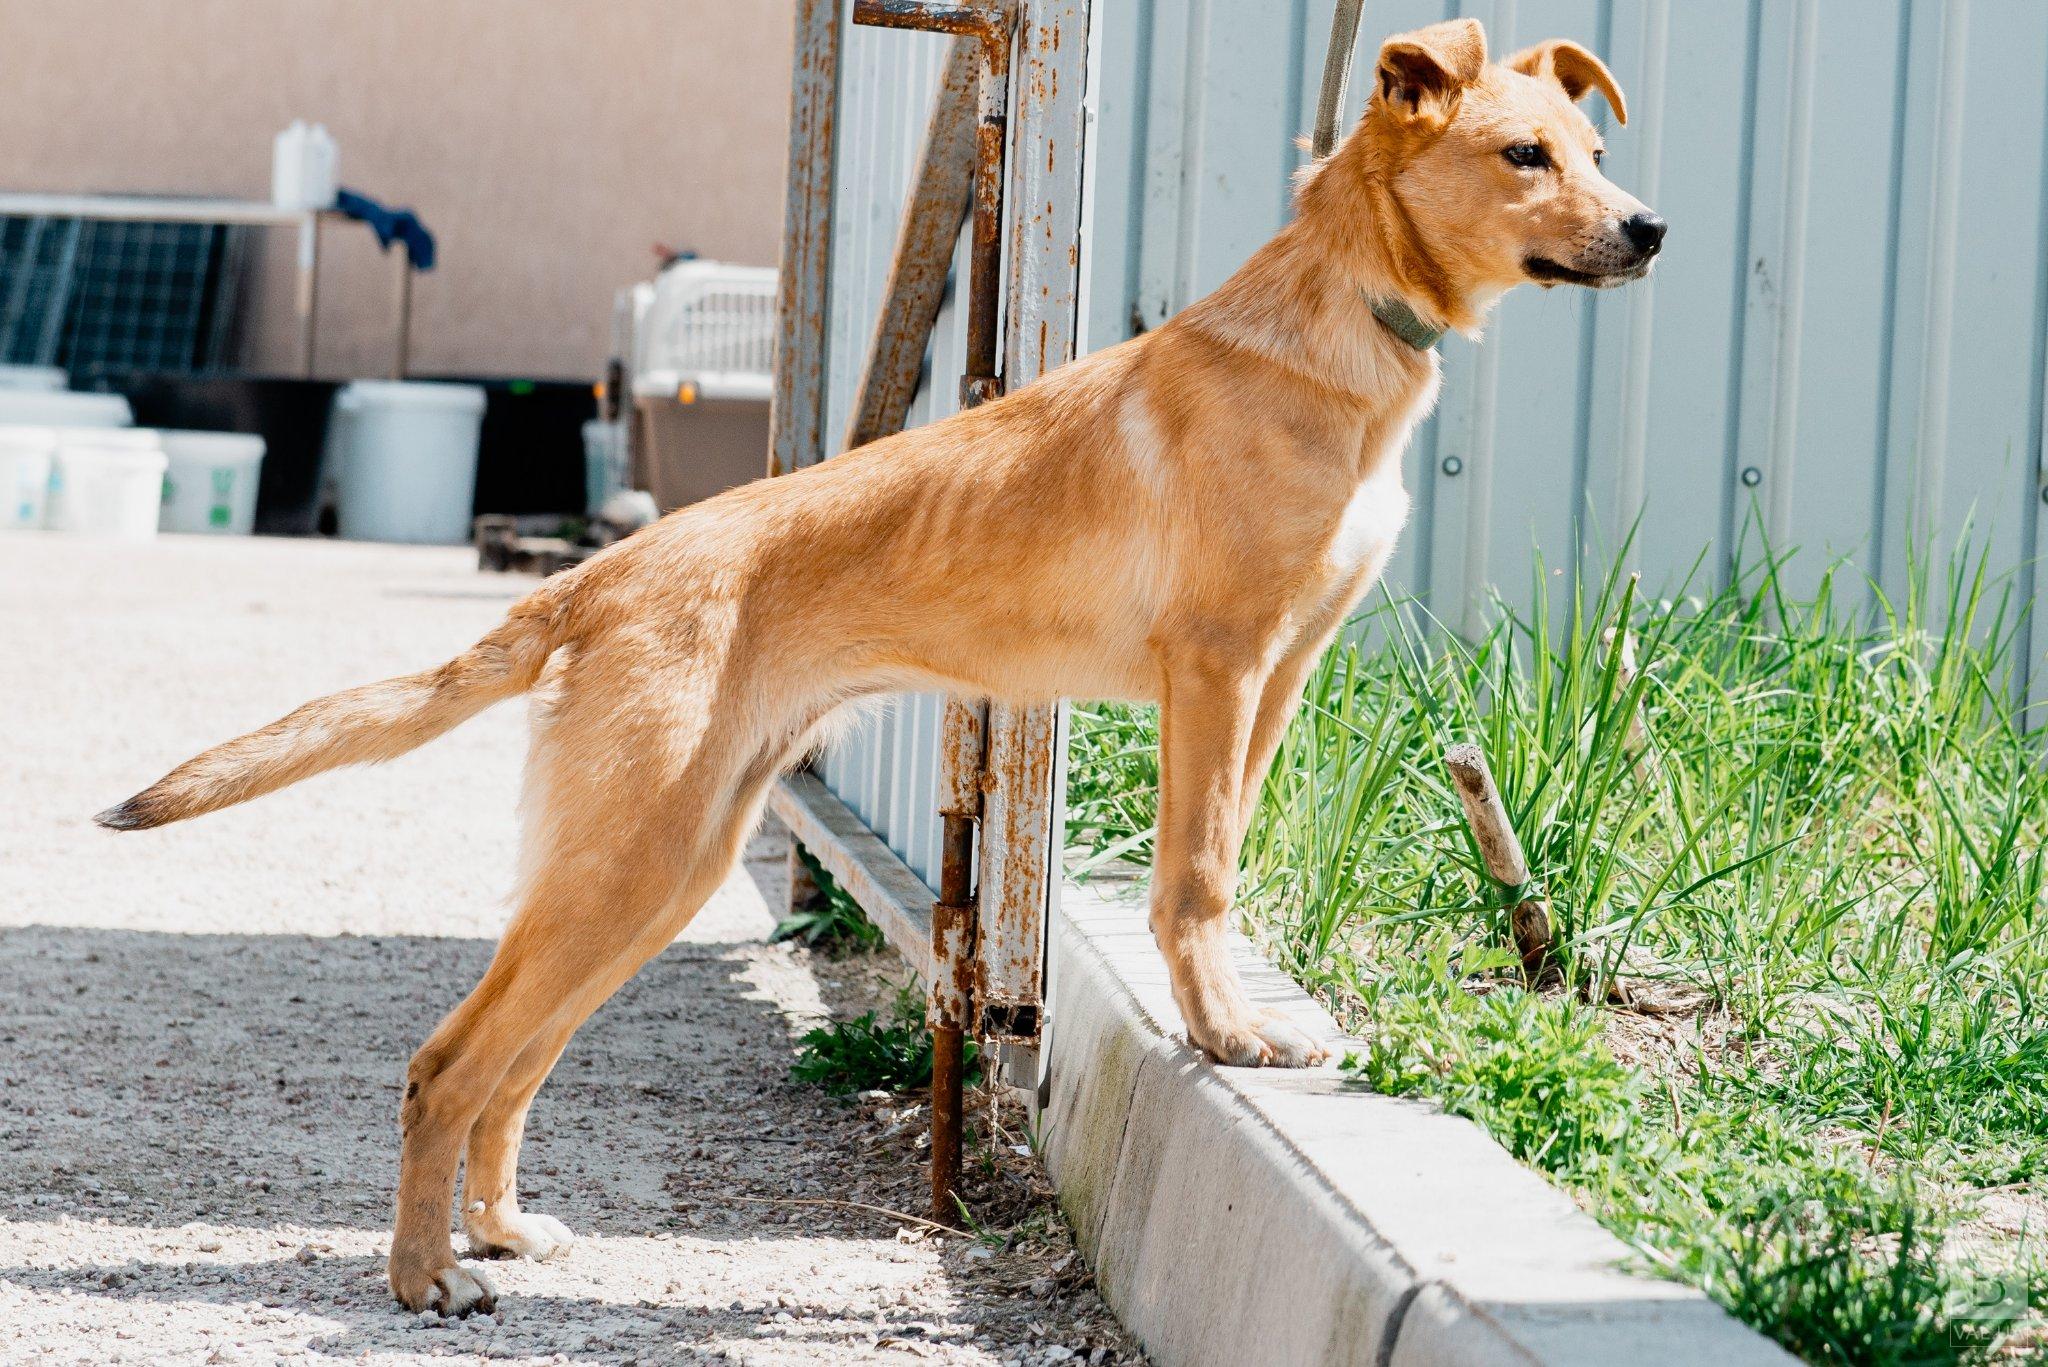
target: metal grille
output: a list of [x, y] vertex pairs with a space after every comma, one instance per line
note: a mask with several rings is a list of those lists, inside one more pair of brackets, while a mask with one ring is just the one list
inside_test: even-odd
[[0, 218], [0, 348], [11, 363], [62, 365], [79, 381], [136, 370], [181, 371], [218, 368], [229, 359], [246, 230], [225, 225], [36, 218]]
[[83, 225], [76, 219], [0, 218], [0, 362], [25, 365], [55, 365]]

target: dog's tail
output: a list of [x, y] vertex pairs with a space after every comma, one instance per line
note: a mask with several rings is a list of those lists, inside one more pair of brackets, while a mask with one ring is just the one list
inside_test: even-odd
[[276, 722], [190, 758], [146, 790], [95, 816], [97, 824], [115, 830], [147, 829], [207, 813], [258, 797], [341, 765], [392, 760], [435, 738], [497, 702], [532, 689], [553, 651], [564, 642], [573, 575], [565, 575], [516, 604], [502, 623], [471, 648], [437, 668], [343, 691], [305, 704]]

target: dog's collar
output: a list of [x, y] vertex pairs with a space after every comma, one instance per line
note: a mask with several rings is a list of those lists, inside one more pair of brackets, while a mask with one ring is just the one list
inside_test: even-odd
[[1417, 351], [1427, 351], [1434, 347], [1445, 334], [1445, 329], [1430, 327], [1399, 297], [1366, 295], [1366, 300], [1374, 317], [1399, 339]]

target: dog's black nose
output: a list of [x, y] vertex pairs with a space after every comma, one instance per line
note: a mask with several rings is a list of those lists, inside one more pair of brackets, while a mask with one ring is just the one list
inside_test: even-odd
[[1655, 255], [1661, 248], [1668, 226], [1665, 220], [1653, 212], [1644, 211], [1631, 216], [1622, 222], [1621, 227], [1632, 245], [1645, 256]]

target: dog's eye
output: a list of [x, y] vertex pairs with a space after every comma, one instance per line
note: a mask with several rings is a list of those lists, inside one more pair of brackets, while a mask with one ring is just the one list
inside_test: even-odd
[[1520, 168], [1535, 169], [1546, 167], [1549, 163], [1547, 155], [1542, 147], [1535, 143], [1523, 143], [1510, 146], [1504, 150], [1503, 154], [1510, 163]]
[[1592, 156], [1596, 166], [1603, 165], [1606, 152], [1605, 147], [1594, 149]]

